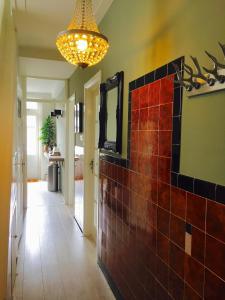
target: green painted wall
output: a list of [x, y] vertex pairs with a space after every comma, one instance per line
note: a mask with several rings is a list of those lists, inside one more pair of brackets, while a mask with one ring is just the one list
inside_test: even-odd
[[[115, 0], [102, 22], [100, 27], [102, 31], [109, 39], [111, 46], [107, 55], [103, 61], [95, 67], [85, 70], [79, 70], [74, 73], [69, 83], [70, 93], [76, 92], [76, 98], [79, 102], [83, 100], [83, 84], [89, 80], [98, 70], [102, 70], [103, 80], [122, 70], [125, 72], [124, 110], [123, 127], [123, 157], [126, 157], [127, 141], [128, 87], [129, 82], [174, 59], [183, 55], [187, 56], [191, 54], [198, 57], [203, 65], [209, 66], [209, 62], [207, 58], [204, 54], [204, 50], [207, 49], [222, 59], [222, 54], [219, 50], [217, 43], [219, 41], [225, 42], [225, 37], [224, 33], [225, 23], [224, 13], [225, 9], [225, 0], [220, 0], [208, 1], [204, 0], [193, 1], [187, 0], [142, 0], [136, 1], [124, 0]], [[182, 148], [182, 166], [188, 166], [190, 162], [188, 151]], [[188, 113], [184, 115], [186, 119], [191, 118]], [[203, 175], [206, 171], [202, 169]]]
[[183, 113], [182, 120], [181, 163], [180, 169], [183, 174], [224, 185], [225, 185], [225, 91], [215, 93], [191, 98], [188, 99], [185, 95], [183, 102]]

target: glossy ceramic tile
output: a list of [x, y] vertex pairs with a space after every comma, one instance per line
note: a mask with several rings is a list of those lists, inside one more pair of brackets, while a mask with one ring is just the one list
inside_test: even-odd
[[193, 257], [201, 263], [204, 264], [205, 254], [205, 239], [206, 237], [205, 232], [201, 231], [198, 229], [194, 227], [192, 229], [192, 246], [191, 253], [192, 257]]
[[222, 296], [222, 299], [225, 293], [225, 282], [220, 279], [214, 274], [208, 270], [206, 268], [205, 275], [205, 299], [209, 300], [214, 299], [221, 299]]
[[203, 298], [201, 297], [187, 284], [185, 284], [184, 296], [184, 300], [199, 300]]
[[157, 216], [157, 229], [162, 233], [168, 237], [169, 237], [169, 228], [170, 220], [170, 216], [169, 212], [165, 210], [158, 207]]
[[185, 254], [184, 250], [178, 247], [178, 246], [171, 242], [170, 245], [170, 255], [169, 264], [172, 269], [182, 278], [184, 277], [184, 264]]
[[187, 193], [187, 221], [200, 229], [204, 231], [205, 230], [206, 212], [206, 199], [199, 196], [193, 194]]
[[206, 225], [207, 229], [207, 233], [211, 235], [224, 242], [225, 244], [225, 206], [214, 202], [209, 200], [207, 203], [207, 220]]
[[185, 259], [185, 281], [202, 297], [203, 297], [203, 293], [204, 277], [204, 266], [190, 256], [186, 254]]
[[185, 191], [175, 187], [172, 187], [171, 190], [171, 212], [177, 216], [183, 219], [185, 219], [186, 211], [186, 193]]
[[169, 258], [169, 239], [165, 236], [159, 232], [157, 234], [157, 253], [160, 258], [166, 263], [168, 264]]
[[170, 238], [173, 242], [179, 246], [184, 249], [185, 247], [185, 222], [181, 219], [173, 215], [171, 215], [170, 226]]
[[181, 300], [183, 299], [184, 295], [184, 281], [172, 270], [170, 270], [169, 275], [169, 291], [174, 299]]
[[[118, 299], [131, 300], [180, 299], [184, 300], [215, 299], [222, 299], [225, 292], [225, 274], [224, 270], [225, 260], [225, 205], [209, 200], [206, 195], [212, 196], [213, 186], [215, 194], [220, 200], [224, 192], [222, 188], [209, 185], [179, 173], [181, 112], [182, 104], [182, 91], [173, 81], [173, 65], [169, 64], [130, 83], [130, 94], [131, 110], [129, 114], [130, 123], [128, 156], [130, 160], [102, 156], [100, 162], [100, 188], [99, 227], [101, 235], [101, 245], [99, 253], [99, 257], [110, 275], [112, 280], [119, 289], [120, 295]], [[189, 254], [185, 253], [185, 237], [188, 231], [189, 237]]]
[[168, 184], [162, 182], [158, 182], [158, 205], [163, 208], [169, 211], [170, 211], [171, 204], [170, 202], [171, 186]]
[[206, 238], [206, 252], [205, 263], [207, 267], [213, 271], [214, 271], [214, 273], [218, 275], [224, 280], [225, 280], [225, 270], [223, 262], [225, 261], [225, 244], [207, 235]]

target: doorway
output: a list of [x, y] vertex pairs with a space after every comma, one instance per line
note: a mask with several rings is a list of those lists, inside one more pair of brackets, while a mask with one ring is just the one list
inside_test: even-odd
[[[74, 176], [75, 182], [74, 180], [75, 198], [75, 219], [81, 231], [83, 232], [84, 228], [84, 147], [76, 145], [75, 146], [75, 167]], [[76, 142], [78, 142], [78, 139], [76, 139]]]
[[101, 71], [100, 71], [84, 85], [84, 105], [85, 109], [84, 118], [84, 181], [83, 214], [84, 218], [83, 225], [83, 232], [85, 236], [89, 236], [96, 242], [97, 235], [98, 221], [98, 191], [99, 169], [99, 152], [98, 147], [99, 125], [99, 118], [100, 96]]
[[27, 165], [27, 182], [43, 182], [46, 189], [52, 192], [60, 192], [65, 199], [65, 191], [67, 191], [65, 176], [65, 167], [67, 159], [66, 134], [67, 129], [66, 127], [67, 117], [66, 113], [67, 95], [67, 80], [41, 78], [27, 77], [25, 80], [25, 93], [24, 97], [26, 100], [26, 115]]

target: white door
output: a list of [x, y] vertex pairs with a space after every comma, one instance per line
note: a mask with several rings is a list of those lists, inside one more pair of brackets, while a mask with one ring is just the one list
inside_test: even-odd
[[24, 125], [24, 116], [22, 106], [22, 101], [18, 100], [20, 104], [19, 105], [21, 106], [19, 110], [21, 115], [17, 116], [16, 128], [15, 130], [17, 143], [16, 141], [16, 153], [15, 157], [16, 169], [16, 186], [17, 184], [16, 193], [16, 197], [17, 201], [16, 208], [17, 206], [16, 213], [16, 234], [18, 237], [18, 241], [20, 240], [22, 233], [23, 226], [24, 204], [24, 181], [25, 175], [24, 171], [25, 163], [25, 156], [24, 131], [23, 133]]
[[16, 170], [16, 203], [17, 201], [16, 208], [17, 206], [16, 213], [16, 234], [18, 238], [18, 243], [22, 235], [23, 225], [24, 205], [24, 200], [23, 202], [24, 196], [23, 192], [24, 190], [23, 186], [24, 184], [24, 162], [22, 153], [19, 152], [17, 155]]
[[96, 243], [98, 223], [98, 191], [99, 169], [99, 155], [98, 146], [99, 124], [99, 89], [101, 81], [101, 74], [99, 71], [85, 86], [85, 105], [84, 128], [84, 234], [91, 237]]
[[16, 226], [16, 222], [17, 208], [15, 205], [15, 209], [12, 217], [11, 232], [11, 255], [12, 259], [11, 264], [11, 276], [12, 288], [13, 290], [16, 278], [17, 261], [18, 255], [18, 236], [16, 230], [17, 232]]

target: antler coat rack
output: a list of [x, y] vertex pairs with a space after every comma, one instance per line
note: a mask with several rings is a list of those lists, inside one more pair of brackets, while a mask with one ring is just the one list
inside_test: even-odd
[[[203, 75], [201, 67], [196, 57], [191, 56], [191, 60], [193, 61], [195, 71], [190, 65], [183, 63], [183, 69], [181, 72], [177, 64], [173, 64], [177, 75], [177, 79], [175, 82], [179, 84], [184, 87], [187, 92], [189, 97], [210, 93], [216, 91], [225, 89], [225, 64], [219, 62], [216, 57], [211, 54], [207, 51], [205, 51], [206, 54], [212, 62], [213, 64], [212, 70], [203, 66], [203, 70], [207, 73]], [[225, 59], [225, 44], [218, 43], [222, 51]], [[184, 73], [188, 73], [188, 77], [186, 79]]]

